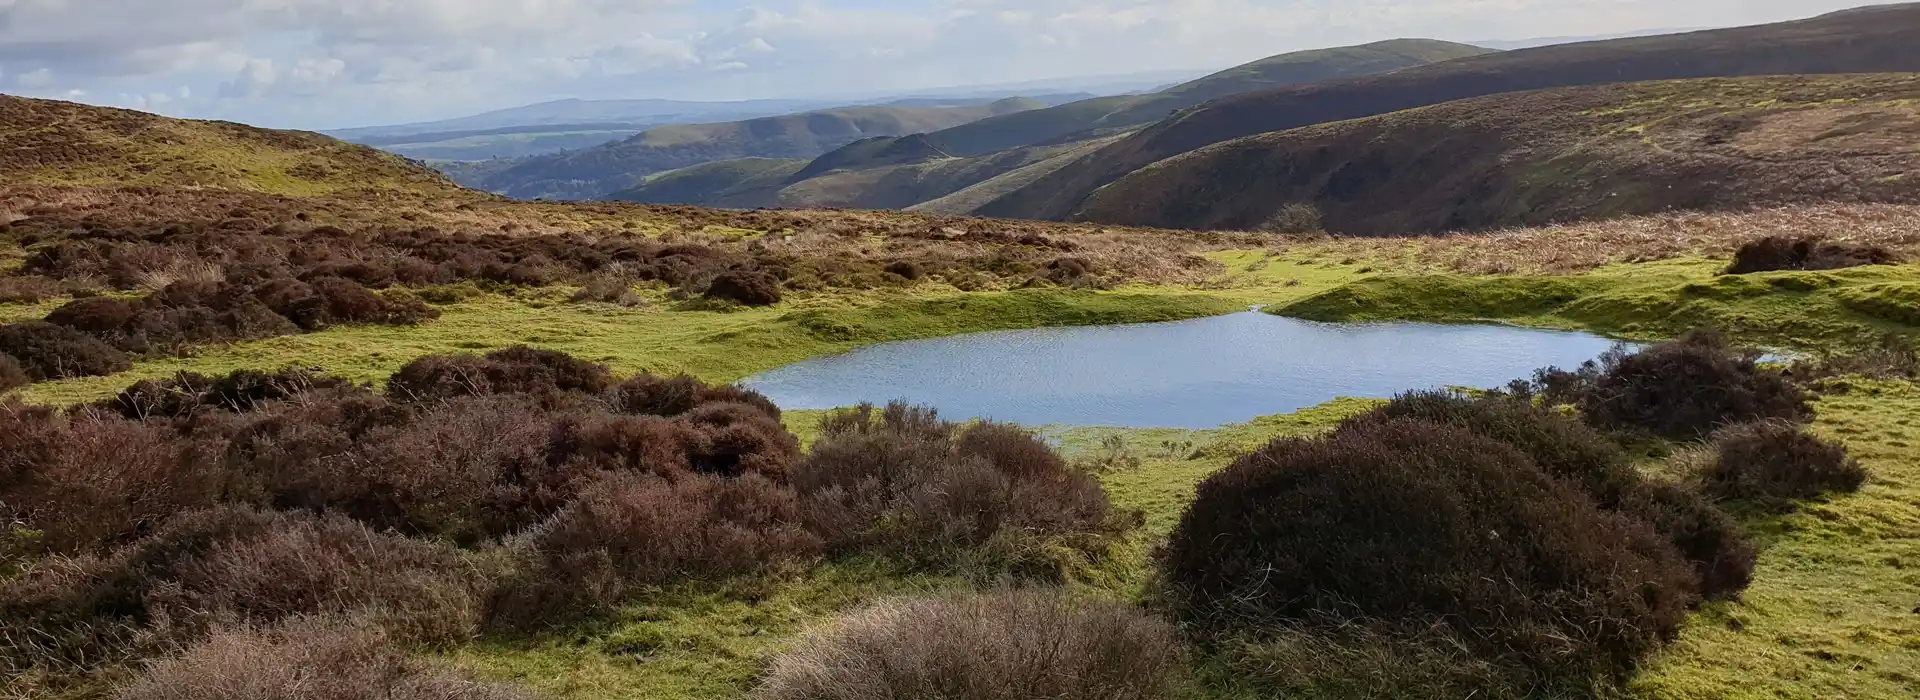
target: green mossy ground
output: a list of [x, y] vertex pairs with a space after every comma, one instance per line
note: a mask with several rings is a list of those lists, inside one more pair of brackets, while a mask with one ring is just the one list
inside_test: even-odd
[[[1722, 262], [1693, 259], [1620, 266], [1568, 277], [1470, 277], [1428, 274], [1386, 262], [1245, 251], [1215, 254], [1228, 273], [1200, 288], [1133, 287], [1111, 292], [1042, 290], [982, 294], [932, 287], [906, 296], [855, 293], [799, 297], [772, 309], [697, 310], [656, 299], [639, 309], [564, 303], [569, 290], [481, 296], [447, 305], [442, 319], [416, 328], [360, 327], [209, 349], [189, 357], [147, 361], [116, 377], [37, 385], [23, 394], [30, 401], [71, 403], [101, 397], [139, 378], [297, 364], [374, 382], [416, 356], [529, 343], [608, 363], [621, 372], [685, 372], [708, 380], [733, 380], [782, 364], [880, 342], [1010, 328], [1168, 320], [1226, 313], [1261, 304], [1278, 313], [1323, 320], [1498, 321], [1553, 328], [1583, 328], [1624, 337], [1658, 337], [1705, 324], [1728, 328], [1744, 341], [1816, 351], [1866, 344], [1888, 331], [1914, 334], [1920, 317], [1920, 268], [1910, 266], [1717, 277]], [[1784, 512], [1744, 514], [1765, 545], [1754, 585], [1743, 602], [1716, 605], [1697, 614], [1682, 638], [1633, 683], [1634, 696], [1646, 698], [1907, 698], [1920, 690], [1920, 495], [1920, 386], [1856, 381], [1851, 390], [1819, 402], [1819, 430], [1845, 441], [1875, 475], [1864, 491]], [[655, 591], [604, 621], [533, 637], [492, 638], [438, 655], [443, 663], [526, 684], [557, 698], [695, 700], [742, 697], [768, 660], [803, 630], [875, 599], [985, 584], [964, 577], [906, 574], [877, 562], [842, 562], [722, 585], [687, 585]], [[1087, 595], [1139, 600], [1146, 598], [1150, 549], [1172, 526], [1199, 481], [1270, 438], [1318, 432], [1373, 404], [1342, 399], [1306, 411], [1210, 430], [1049, 427], [1048, 433], [1099, 474], [1115, 503], [1146, 515], [1146, 526], [1108, 561], [1088, 566], [1070, 586]], [[1260, 688], [1218, 678], [1215, 660], [1201, 658], [1199, 698], [1260, 697]], [[786, 420], [808, 442], [816, 435], [821, 412], [793, 411]], [[45, 305], [0, 305], [0, 319], [30, 318], [45, 313]]]

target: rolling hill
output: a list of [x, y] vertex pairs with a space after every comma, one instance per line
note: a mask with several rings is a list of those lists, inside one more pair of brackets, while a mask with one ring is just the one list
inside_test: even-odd
[[1859, 9], [1800, 21], [1730, 29], [1564, 45], [1485, 55], [1375, 75], [1286, 87], [1223, 98], [1175, 116], [1091, 154], [981, 208], [977, 213], [1001, 217], [1062, 219], [1078, 211], [1097, 190], [1155, 162], [1235, 138], [1341, 120], [1361, 118], [1462, 99], [1527, 90], [1636, 81], [1757, 75], [1920, 71], [1920, 3]]
[[1020, 97], [983, 104], [942, 108], [902, 107], [854, 107], [715, 124], [661, 126], [623, 141], [587, 149], [525, 159], [463, 184], [520, 198], [595, 198], [639, 184], [648, 175], [705, 163], [742, 158], [813, 158], [860, 139], [934, 131], [985, 118], [1041, 108], [1044, 104]]
[[931, 134], [928, 138], [948, 153], [964, 156], [979, 155], [1040, 143], [1091, 130], [1132, 127], [1155, 122], [1179, 110], [1199, 105], [1209, 100], [1246, 91], [1378, 73], [1489, 53], [1489, 49], [1442, 41], [1405, 39], [1355, 46], [1284, 54], [1235, 67], [1150, 94], [1096, 98], [1050, 108], [983, 120]]
[[1706, 79], [1592, 86], [1498, 95], [1233, 140], [1153, 164], [1098, 191], [1074, 218], [1109, 224], [1216, 229], [1255, 229], [1302, 204], [1314, 206], [1328, 232], [1371, 236], [1546, 224], [1675, 210], [1721, 210], [1812, 202], [1920, 203], [1920, 73]]
[[263, 129], [234, 123], [175, 119], [141, 112], [0, 95], [0, 175], [8, 185], [150, 187], [227, 190], [298, 196], [370, 190], [427, 192], [454, 190], [453, 184], [434, 170], [394, 155], [309, 132]]

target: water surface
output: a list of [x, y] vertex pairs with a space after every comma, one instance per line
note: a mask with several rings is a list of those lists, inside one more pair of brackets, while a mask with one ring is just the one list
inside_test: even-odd
[[1547, 365], [1571, 367], [1602, 354], [1613, 342], [1591, 334], [1534, 330], [1492, 325], [1448, 325], [1411, 323], [1327, 324], [1251, 312], [1181, 322], [995, 332], [879, 345], [775, 369], [742, 382], [788, 409], [823, 409], [899, 399], [935, 406], [948, 418], [980, 417], [1019, 423], [1135, 427], [1206, 428], [1310, 407], [1338, 397], [1389, 397], [1407, 390], [1450, 386], [1497, 387]]

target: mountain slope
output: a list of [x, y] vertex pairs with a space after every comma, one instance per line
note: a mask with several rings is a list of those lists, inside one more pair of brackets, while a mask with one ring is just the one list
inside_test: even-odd
[[1176, 116], [1096, 152], [980, 209], [982, 215], [1022, 218], [1064, 218], [1078, 209], [1096, 190], [1156, 161], [1234, 138], [1340, 120], [1365, 117], [1455, 100], [1525, 90], [1631, 81], [1757, 75], [1920, 71], [1920, 5], [1906, 4], [1838, 13], [1802, 21], [1722, 30], [1547, 47], [1468, 58], [1377, 75], [1282, 88], [1224, 98]]
[[269, 130], [231, 123], [175, 119], [133, 111], [0, 95], [0, 179], [11, 185], [87, 186], [140, 186], [230, 190], [300, 196], [362, 190], [445, 192], [457, 189], [436, 171], [393, 155], [308, 132]]
[[1442, 41], [1407, 39], [1356, 46], [1288, 53], [1242, 65], [1147, 95], [1107, 97], [989, 119], [931, 134], [930, 140], [954, 155], [978, 155], [1038, 143], [1089, 130], [1137, 126], [1160, 120], [1178, 111], [1216, 98], [1250, 90], [1379, 73], [1489, 53], [1490, 49]]
[[1816, 201], [1920, 203], [1920, 73], [1711, 79], [1606, 85], [1499, 95], [1228, 141], [1148, 166], [1097, 192], [1075, 218], [1110, 224], [1219, 229], [1252, 229], [1304, 203], [1316, 207], [1328, 232], [1382, 235], [1544, 224], [1674, 210], [1721, 210]]
[[624, 141], [588, 149], [525, 159], [480, 180], [462, 184], [523, 198], [592, 198], [637, 185], [647, 175], [704, 163], [742, 158], [812, 158], [863, 138], [934, 131], [988, 117], [1040, 108], [1041, 103], [1019, 98], [963, 107], [933, 108], [857, 107], [779, 116], [728, 123], [656, 127]]

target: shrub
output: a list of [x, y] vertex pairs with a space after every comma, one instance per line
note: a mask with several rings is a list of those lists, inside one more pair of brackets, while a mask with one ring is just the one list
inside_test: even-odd
[[338, 277], [320, 277], [309, 282], [314, 294], [324, 302], [325, 318], [328, 323], [353, 324], [411, 325], [438, 318], [440, 314], [418, 299], [399, 301], [376, 294], [356, 282]]
[[484, 357], [469, 355], [439, 355], [422, 357], [404, 366], [388, 379], [387, 394], [401, 400], [428, 401], [494, 394], [512, 394], [549, 395], [567, 391], [594, 394], [604, 393], [613, 382], [607, 367], [573, 358], [563, 353], [519, 346], [491, 353]]
[[312, 391], [327, 389], [348, 389], [354, 385], [347, 381], [292, 368], [273, 373], [241, 369], [219, 378], [193, 373], [182, 373], [168, 380], [145, 380], [96, 405], [134, 421], [152, 418], [185, 418], [207, 410], [246, 413], [270, 401], [279, 401]]
[[707, 403], [685, 414], [681, 420], [690, 427], [693, 440], [687, 451], [689, 465], [695, 472], [726, 477], [754, 474], [780, 482], [786, 482], [787, 471], [800, 454], [799, 440], [776, 418], [751, 405], [736, 403]]
[[1555, 680], [1621, 675], [1674, 634], [1696, 596], [1691, 568], [1643, 522], [1601, 510], [1576, 489], [1551, 477], [1514, 447], [1456, 426], [1411, 419], [1364, 422], [1319, 438], [1278, 440], [1204, 481], [1162, 553], [1163, 576], [1176, 611], [1201, 629], [1217, 635], [1253, 634], [1290, 625], [1383, 624], [1396, 627], [1446, 626], [1481, 655]]
[[32, 379], [18, 361], [9, 355], [0, 354], [0, 393], [4, 393], [13, 389], [25, 386], [31, 383]]
[[1865, 482], [1868, 473], [1841, 445], [1821, 439], [1797, 424], [1775, 420], [1728, 427], [1714, 434], [1712, 442], [1716, 455], [1702, 476], [1710, 492], [1723, 499], [1811, 499], [1828, 492], [1854, 492]]
[[44, 381], [114, 374], [131, 369], [131, 361], [126, 354], [93, 337], [79, 331], [45, 322], [24, 322], [0, 326], [0, 354], [11, 355], [29, 377], [37, 381]]
[[309, 615], [359, 614], [409, 642], [441, 642], [466, 638], [479, 628], [485, 580], [457, 551], [443, 546], [377, 533], [342, 517], [267, 513], [238, 509], [218, 509], [179, 516], [152, 535], [100, 557], [54, 559], [0, 584], [0, 651], [11, 671], [39, 670], [56, 674], [81, 673], [189, 643], [223, 624], [270, 624]]
[[1550, 400], [1569, 400], [1579, 406], [1589, 420], [1604, 428], [1640, 430], [1671, 439], [1687, 440], [1701, 438], [1726, 425], [1765, 419], [1810, 420], [1812, 413], [1804, 392], [1783, 374], [1759, 367], [1759, 354], [1734, 350], [1722, 335], [1695, 331], [1675, 341], [1662, 342], [1632, 354], [1619, 347], [1575, 373], [1542, 372], [1539, 380]]
[[1629, 456], [1608, 436], [1549, 407], [1499, 396], [1471, 397], [1455, 392], [1433, 391], [1404, 394], [1377, 410], [1351, 420], [1347, 425], [1412, 418], [1453, 425], [1502, 442], [1520, 451], [1549, 474], [1584, 491], [1600, 508], [1642, 520], [1668, 539], [1697, 570], [1703, 595], [1713, 598], [1732, 597], [1747, 588], [1757, 554], [1741, 526], [1695, 490], [1651, 482], [1633, 465]]
[[893, 274], [910, 281], [918, 280], [923, 276], [923, 272], [919, 265], [912, 261], [904, 260], [899, 260], [887, 264], [883, 269], [887, 272]]
[[1319, 208], [1310, 203], [1294, 202], [1282, 206], [1266, 221], [1258, 227], [1261, 232], [1284, 234], [1296, 234], [1319, 233], [1324, 231], [1323, 218]]
[[1736, 252], [1732, 262], [1723, 274], [1736, 275], [1770, 271], [1809, 270], [1829, 270], [1874, 265], [1896, 264], [1899, 260], [1892, 252], [1880, 247], [1826, 242], [1816, 237], [1800, 237], [1769, 236], [1743, 245]]
[[178, 512], [213, 506], [225, 496], [230, 484], [217, 459], [224, 445], [215, 438], [180, 436], [166, 426], [137, 423], [101, 416], [54, 417], [13, 409], [0, 421], [10, 434], [6, 460], [11, 477], [0, 481], [0, 501], [13, 510], [12, 516], [41, 532], [40, 545], [52, 551], [68, 553], [90, 550], [144, 534]]
[[1228, 676], [1222, 680], [1248, 689], [1251, 697], [1296, 698], [1339, 698], [1345, 700], [1402, 700], [1406, 698], [1471, 698], [1475, 700], [1533, 700], [1611, 697], [1598, 691], [1590, 680], [1542, 678], [1527, 669], [1476, 654], [1467, 640], [1444, 626], [1395, 626], [1375, 622], [1326, 625], [1291, 625], [1266, 631], [1257, 639], [1235, 639], [1222, 642], [1215, 656], [1221, 665], [1209, 672]]
[[769, 306], [779, 303], [782, 298], [779, 286], [779, 280], [766, 273], [755, 270], [734, 269], [717, 276], [703, 294], [707, 298], [733, 301], [748, 306]]
[[878, 698], [941, 698], [949, 700], [1022, 700], [1030, 697], [1069, 700], [1150, 700], [1175, 697], [1183, 670], [1180, 639], [1171, 626], [1128, 606], [1107, 602], [1077, 602], [1050, 591], [1003, 591], [992, 593], [890, 601], [855, 613], [828, 628], [806, 636], [795, 649], [777, 658], [753, 697], [759, 700], [866, 700]]
[[630, 307], [640, 305], [643, 301], [634, 290], [631, 280], [618, 275], [596, 275], [588, 280], [579, 291], [574, 294], [570, 301], [575, 303], [598, 302]]
[[595, 394], [602, 394], [613, 384], [610, 371], [606, 366], [578, 359], [562, 352], [537, 349], [525, 346], [516, 346], [489, 353], [486, 357], [488, 361], [505, 366], [531, 368], [522, 372], [529, 374], [538, 373], [552, 377], [552, 386], [559, 390]]
[[637, 587], [687, 579], [713, 579], [765, 570], [816, 555], [821, 542], [803, 528], [794, 494], [756, 475], [730, 479], [685, 474], [670, 478], [630, 472], [608, 476], [582, 492], [576, 501], [521, 542], [529, 570], [507, 593], [501, 612], [504, 620], [521, 624], [551, 620], [555, 613], [617, 603]]
[[752, 406], [777, 420], [781, 417], [780, 409], [762, 394], [730, 385], [712, 386], [686, 375], [670, 378], [641, 374], [620, 383], [612, 389], [609, 396], [615, 410], [624, 414], [674, 417], [689, 412], [702, 405], [712, 403], [737, 403]]
[[1069, 543], [1076, 547], [1098, 549], [1105, 535], [1118, 523], [1098, 482], [1090, 475], [1072, 469], [1035, 435], [1008, 426], [986, 423], [966, 428], [939, 420], [933, 410], [895, 403], [876, 415], [871, 405], [840, 413], [823, 420], [822, 435], [810, 454], [795, 466], [790, 480], [804, 500], [809, 522], [838, 552], [873, 546], [919, 563], [946, 567], [973, 560], [1021, 566], [1039, 563], [1029, 559], [1048, 542]]
[[124, 700], [231, 700], [246, 699], [303, 700], [513, 700], [529, 696], [505, 686], [474, 682], [415, 660], [377, 628], [306, 619], [271, 629], [229, 628], [178, 655], [154, 664], [114, 697]]

